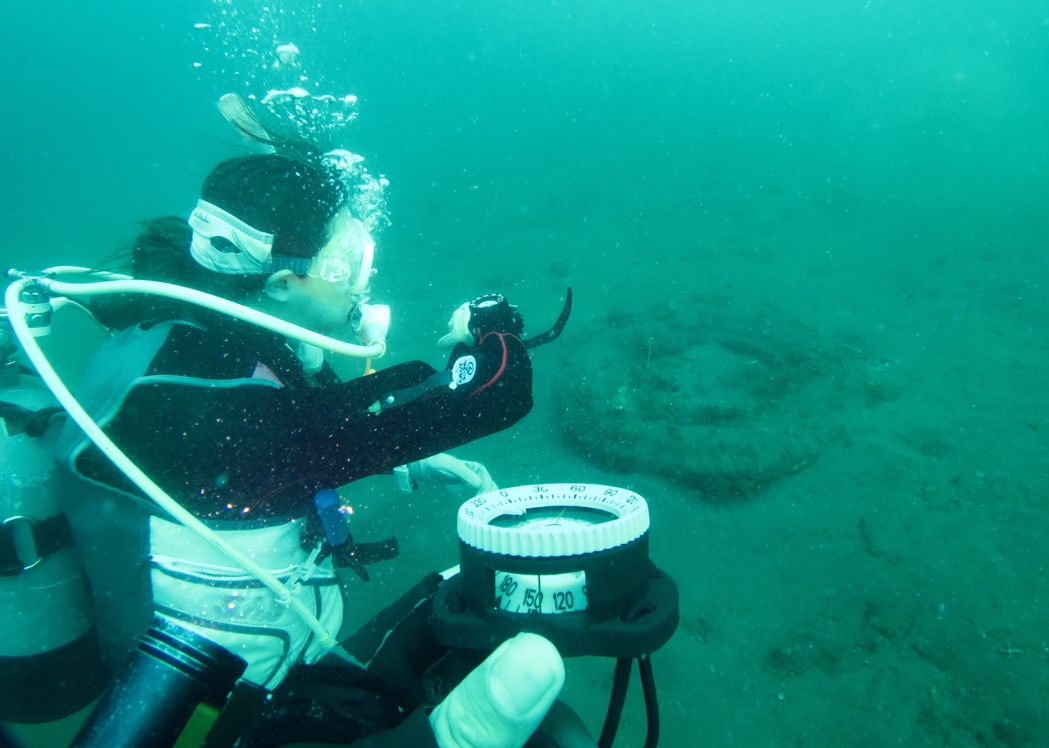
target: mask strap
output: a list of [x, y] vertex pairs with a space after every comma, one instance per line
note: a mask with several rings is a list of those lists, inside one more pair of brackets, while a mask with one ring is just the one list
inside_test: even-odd
[[271, 272], [273, 235], [256, 229], [215, 205], [200, 199], [188, 222], [193, 231], [191, 254], [196, 262], [207, 269], [224, 274], [258, 274]]

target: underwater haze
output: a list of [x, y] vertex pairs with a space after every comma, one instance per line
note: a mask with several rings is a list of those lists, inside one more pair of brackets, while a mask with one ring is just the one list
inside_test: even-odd
[[[500, 291], [520, 307], [531, 335], [549, 328], [570, 285], [577, 305], [562, 339], [535, 352], [536, 408], [516, 428], [456, 452], [485, 463], [498, 483], [587, 482], [625, 486], [646, 496], [652, 511], [652, 558], [681, 588], [681, 626], [669, 645], [653, 655], [665, 746], [1049, 746], [1049, 11], [1049, 1], [817, 0], [719, 2], [672, 0], [260, 2], [98, 3], [40, 0], [0, 7], [6, 92], [0, 111], [0, 257], [5, 268], [97, 263], [133, 239], [141, 219], [188, 214], [212, 165], [245, 149], [213, 104], [223, 92], [266, 92], [259, 61], [272, 60], [276, 43], [295, 43], [316, 90], [358, 96], [358, 117], [338, 138], [386, 180], [387, 226], [378, 231], [373, 299], [394, 308], [389, 361], [444, 361], [434, 344], [456, 306], [481, 293]], [[348, 579], [349, 618], [361, 623], [427, 572], [456, 564], [455, 501], [434, 490], [405, 499], [378, 478], [356, 485], [355, 538], [400, 537], [403, 553], [366, 584]], [[613, 678], [611, 661], [571, 659], [564, 697], [598, 733]], [[61, 312], [51, 344], [62, 373], [74, 379], [98, 336]], [[616, 745], [644, 743], [644, 709], [635, 683]], [[40, 730], [33, 745], [64, 745]]]

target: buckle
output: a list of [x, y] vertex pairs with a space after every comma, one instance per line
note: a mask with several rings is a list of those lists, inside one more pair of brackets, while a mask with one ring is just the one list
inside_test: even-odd
[[35, 528], [37, 523], [34, 519], [20, 515], [7, 518], [0, 525], [0, 576], [16, 576], [38, 565], [43, 560], [37, 549]]
[[412, 493], [414, 489], [414, 483], [411, 478], [409, 465], [401, 465], [396, 467], [392, 471], [396, 481], [397, 486], [402, 493]]

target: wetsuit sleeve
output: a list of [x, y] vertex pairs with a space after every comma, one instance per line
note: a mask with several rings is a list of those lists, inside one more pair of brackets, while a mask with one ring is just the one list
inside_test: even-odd
[[[256, 382], [234, 387], [191, 386], [177, 381], [144, 384], [134, 387], [106, 431], [146, 473], [197, 515], [225, 519], [280, 515], [300, 516], [319, 488], [336, 487], [447, 450], [507, 428], [522, 418], [532, 408], [532, 371], [529, 356], [520, 340], [510, 335], [489, 334], [473, 350], [460, 347], [454, 350], [448, 367], [466, 354], [474, 357], [477, 368], [472, 380], [454, 388], [433, 380], [437, 370], [419, 361], [396, 365], [369, 376], [326, 387], [275, 387]], [[128, 488], [126, 480], [93, 448], [80, 455], [79, 471], [110, 484]], [[384, 409], [380, 401], [389, 394], [407, 391], [414, 395], [401, 404]]]

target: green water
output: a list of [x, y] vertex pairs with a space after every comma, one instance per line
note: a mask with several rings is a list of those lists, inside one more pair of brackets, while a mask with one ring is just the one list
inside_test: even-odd
[[[394, 307], [390, 360], [442, 360], [434, 344], [455, 306], [481, 292], [502, 291], [520, 306], [532, 334], [544, 330], [557, 314], [565, 285], [575, 289], [576, 312], [562, 340], [535, 353], [537, 408], [520, 426], [456, 453], [485, 463], [500, 484], [583, 480], [623, 485], [644, 494], [653, 506], [652, 553], [681, 588], [682, 624], [676, 638], [654, 657], [667, 746], [1049, 746], [1049, 427], [1047, 323], [1049, 316], [1049, 2], [891, 2], [348, 2], [312, 8], [285, 0], [282, 26], [326, 86], [360, 97], [360, 116], [344, 144], [389, 178], [390, 226], [379, 234], [374, 299]], [[0, 255], [6, 267], [96, 262], [134, 236], [138, 220], [165, 214], [188, 215], [210, 166], [242, 148], [212, 105], [219, 94], [237, 87], [238, 64], [223, 55], [241, 42], [192, 25], [215, 18], [212, 2], [82, 4], [45, 0], [3, 7], [5, 92], [0, 114]], [[564, 398], [600, 359], [637, 363], [622, 385], [636, 388], [697, 361], [726, 369], [737, 364], [699, 339], [709, 329], [747, 329], [746, 346], [805, 353], [830, 393], [815, 407], [785, 406], [776, 439], [805, 441], [804, 464], [739, 497], [716, 496], [663, 470], [638, 471], [626, 452], [610, 463], [562, 440], [562, 431], [587, 404]], [[434, 491], [404, 499], [378, 478], [356, 486], [358, 533], [379, 537], [396, 532], [407, 552], [367, 585], [349, 583], [360, 620], [426, 571], [455, 564], [454, 500]], [[572, 660], [565, 695], [596, 732], [611, 682], [611, 663]], [[61, 369], [74, 377], [94, 338], [56, 328]], [[635, 683], [617, 746], [643, 742], [643, 713]], [[664, 437], [657, 449], [693, 462], [715, 443]], [[589, 405], [597, 418], [616, 409], [611, 397]], [[261, 4], [233, 2], [249, 18], [261, 17]], [[635, 435], [638, 453], [653, 449], [643, 429]]]

